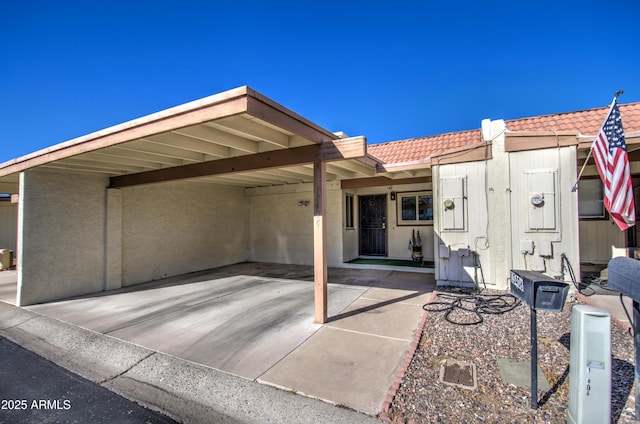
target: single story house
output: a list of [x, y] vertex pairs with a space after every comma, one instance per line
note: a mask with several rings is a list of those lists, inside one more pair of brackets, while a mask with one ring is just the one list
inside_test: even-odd
[[[569, 267], [578, 273], [581, 262], [606, 264], [610, 258], [638, 245], [637, 226], [621, 233], [608, 217], [602, 206], [602, 187], [592, 161], [588, 166], [577, 191], [572, 190], [591, 143], [607, 114], [607, 107], [514, 120], [483, 120], [481, 129], [368, 145], [364, 137], [331, 132], [245, 86], [136, 119], [0, 164], [0, 193], [13, 194], [13, 202], [0, 201], [0, 219], [5, 215], [17, 238], [0, 231], [0, 245], [17, 250], [17, 305], [26, 305], [138, 284], [146, 281], [246, 261], [314, 265], [315, 321], [326, 321], [327, 267], [340, 267], [359, 257], [411, 258], [410, 242], [419, 231], [423, 260], [433, 262], [438, 284], [484, 284], [488, 287], [507, 289], [510, 269], [532, 269], [567, 281]], [[640, 181], [640, 103], [620, 105], [636, 192]], [[532, 197], [543, 197], [543, 203], [532, 204]]]

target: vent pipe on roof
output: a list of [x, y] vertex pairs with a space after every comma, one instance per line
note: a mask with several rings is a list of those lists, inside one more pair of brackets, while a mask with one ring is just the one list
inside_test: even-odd
[[491, 121], [490, 119], [483, 119], [481, 122], [481, 132], [483, 140], [483, 141], [487, 142], [487, 141], [491, 140], [492, 136]]
[[484, 119], [481, 123], [481, 132], [482, 138], [485, 143], [492, 142], [496, 139], [506, 131], [505, 121], [501, 119], [493, 121], [490, 119]]

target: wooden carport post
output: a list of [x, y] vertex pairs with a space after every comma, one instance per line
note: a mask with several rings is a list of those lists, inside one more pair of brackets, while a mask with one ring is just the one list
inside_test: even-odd
[[327, 232], [326, 215], [326, 162], [317, 159], [314, 163], [314, 265], [314, 300], [315, 322], [321, 324], [327, 322], [327, 262], [326, 257], [327, 249], [326, 236]]

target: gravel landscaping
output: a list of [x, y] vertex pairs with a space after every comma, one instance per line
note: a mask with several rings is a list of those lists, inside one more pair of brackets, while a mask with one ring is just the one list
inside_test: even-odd
[[[530, 309], [519, 303], [509, 306], [509, 298], [490, 301], [504, 302], [502, 314], [483, 314], [479, 316], [457, 309], [445, 319], [445, 312], [427, 312], [419, 344], [390, 405], [380, 418], [397, 423], [552, 423], [567, 422], [569, 390], [569, 350], [572, 307], [581, 303], [570, 294], [562, 312], [537, 311], [538, 347], [538, 362], [549, 384], [550, 390], [539, 390], [539, 405], [537, 410], [531, 409], [531, 392], [529, 387], [522, 387], [502, 381], [498, 360], [525, 361], [530, 360]], [[612, 416], [611, 423], [635, 423], [634, 353], [632, 336], [612, 321]], [[440, 368], [443, 360], [474, 364], [477, 372], [477, 389], [472, 389], [440, 382]], [[484, 290], [479, 297], [486, 299], [501, 293]], [[470, 322], [480, 319], [481, 323], [473, 325], [460, 325], [449, 322]], [[452, 293], [456, 297], [462, 294]]]

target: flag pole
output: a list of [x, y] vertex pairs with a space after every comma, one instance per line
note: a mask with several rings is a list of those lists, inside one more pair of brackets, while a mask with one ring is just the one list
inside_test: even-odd
[[[590, 149], [576, 180], [575, 183], [572, 188], [572, 192], [576, 192], [578, 188], [578, 183], [585, 168], [592, 154], [593, 142], [590, 148]], [[625, 92], [622, 90], [618, 90], [614, 95], [614, 97], [612, 103], [611, 102], [609, 113], [607, 114], [607, 118], [608, 116], [616, 102], [619, 95], [623, 94]], [[594, 141], [595, 143], [595, 138]]]

